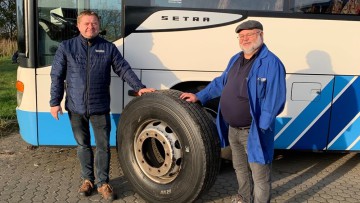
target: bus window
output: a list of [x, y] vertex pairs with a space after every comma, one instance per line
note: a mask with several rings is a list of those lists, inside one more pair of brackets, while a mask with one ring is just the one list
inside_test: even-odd
[[78, 32], [76, 25], [76, 19], [77, 13], [76, 4], [72, 1], [61, 1], [51, 2], [44, 0], [39, 0], [38, 3], [38, 23], [39, 27], [38, 32], [39, 42], [38, 46], [39, 50], [39, 54], [38, 57], [40, 66], [45, 66], [50, 64], [57, 49], [58, 43], [66, 39], [76, 36]]
[[283, 10], [283, 0], [152, 0], [152, 6], [172, 7], [195, 8], [199, 8], [222, 9], [226, 9], [247, 10], [258, 10], [263, 11], [261, 10], [274, 11], [279, 11]]
[[175, 7], [190, 8], [213, 9], [227, 9], [242, 10], [265, 11], [283, 11], [283, 6], [284, 0], [150, 0], [136, 0], [132, 1], [127, 1], [125, 4], [128, 6], [141, 6], [164, 7]]
[[103, 37], [110, 41], [115, 41], [121, 37], [121, 1], [116, 0], [106, 1], [97, 1], [98, 3], [91, 4], [90, 8], [87, 4], [75, 3], [77, 2], [72, 0], [62, 1], [55, 1], [39, 0], [38, 3], [39, 45], [39, 53], [38, 57], [39, 61], [39, 66], [46, 66], [51, 64], [58, 45], [62, 41], [77, 36], [79, 32], [76, 25], [77, 23], [77, 14], [83, 10], [90, 9], [98, 13], [100, 20], [101, 28]]
[[[341, 14], [352, 14], [359, 15], [360, 13], [360, 0], [349, 0], [344, 6], [341, 11]], [[337, 0], [339, 1], [341, 0]]]
[[16, 5], [17, 3], [17, 24], [18, 34], [17, 38], [18, 44], [18, 49], [19, 53], [25, 54], [26, 52], [25, 32], [25, 26], [24, 9], [24, 2], [19, 0], [17, 0]]
[[[283, 0], [226, 0], [224, 1], [227, 1], [227, 9], [237, 9], [241, 10], [258, 11], [282, 11], [283, 9]], [[223, 2], [224, 0], [220, 0]]]
[[296, 0], [294, 6], [294, 11], [297, 12], [309, 13], [328, 14], [340, 14], [355, 15], [359, 15], [360, 13], [360, 0], [330, 0], [332, 1], [324, 0]]
[[284, 0], [276, 0], [274, 6], [274, 11], [283, 11], [284, 7]]
[[117, 0], [104, 0], [100, 1], [97, 1], [101, 3], [97, 4], [91, 4], [90, 9], [94, 11], [99, 15], [100, 19], [101, 30], [106, 32], [106, 34], [104, 33], [103, 37], [109, 41], [115, 41], [122, 37], [121, 28], [121, 1]]
[[343, 6], [343, 1], [341, 0], [332, 0], [332, 7], [331, 5], [330, 13], [334, 14], [338, 14], [341, 13]]
[[154, 0], [128, 0], [124, 2], [126, 3], [125, 4], [129, 6], [150, 6], [152, 5], [151, 2], [152, 1]]

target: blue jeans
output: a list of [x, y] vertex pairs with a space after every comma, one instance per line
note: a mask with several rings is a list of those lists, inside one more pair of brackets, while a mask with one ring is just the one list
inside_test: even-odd
[[[81, 174], [83, 179], [87, 179], [94, 183], [95, 179], [94, 172], [94, 161], [95, 163], [96, 173], [98, 180], [98, 185], [100, 186], [105, 183], [109, 182], [110, 154], [110, 145], [109, 143], [111, 126], [110, 121], [110, 115], [108, 114], [87, 116], [83, 115], [79, 115], [74, 113], [69, 112], [69, 116], [74, 136], [76, 141], [78, 145], [77, 150], [77, 155], [80, 162], [81, 168]], [[91, 145], [90, 132], [90, 127], [89, 125], [90, 121], [93, 128], [95, 139], [96, 145], [95, 160]]]
[[247, 153], [247, 143], [249, 131], [248, 129], [242, 130], [237, 128], [229, 127], [229, 141], [232, 152], [232, 160], [236, 175], [237, 179], [239, 185], [238, 194], [244, 203], [269, 203], [271, 198], [271, 164], [249, 163]]

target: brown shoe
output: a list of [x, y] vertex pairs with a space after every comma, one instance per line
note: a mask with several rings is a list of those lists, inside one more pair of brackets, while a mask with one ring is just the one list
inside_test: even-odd
[[234, 195], [236, 196], [232, 199], [231, 203], [243, 203], [242, 198], [240, 195]]
[[84, 181], [80, 188], [78, 192], [81, 196], [87, 196], [91, 195], [91, 194], [93, 190], [94, 186], [92, 182], [88, 180], [84, 180]]
[[102, 184], [100, 188], [99, 186], [97, 190], [98, 192], [99, 193], [100, 193], [104, 199], [109, 200], [113, 200], [114, 198], [112, 187], [108, 184], [104, 183], [106, 184]]

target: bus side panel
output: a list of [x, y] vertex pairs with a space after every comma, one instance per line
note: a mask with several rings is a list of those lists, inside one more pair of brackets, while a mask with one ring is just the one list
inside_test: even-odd
[[[278, 149], [290, 149], [313, 150], [322, 150], [326, 146], [328, 134], [330, 114], [330, 110], [333, 91], [333, 76], [329, 76], [323, 75], [319, 76], [313, 75], [297, 75], [287, 74], [287, 99], [284, 111], [278, 116], [276, 125], [275, 148]], [[280, 122], [285, 124], [281, 127]]]
[[[178, 10], [164, 10], [151, 14], [145, 21], [139, 25], [136, 30], [125, 38], [124, 57], [131, 65], [134, 68], [153, 70], [167, 70], [172, 71], [176, 70], [189, 71], [223, 71], [226, 67], [230, 57], [239, 51], [238, 41], [234, 31], [242, 15], [215, 12]], [[203, 16], [212, 20], [210, 22], [193, 20], [192, 17], [185, 21], [183, 16], [194, 16], [196, 17]], [[130, 29], [136, 19], [129, 17], [125, 28]], [[168, 20], [162, 20], [162, 16], [170, 18]], [[171, 20], [176, 17], [182, 18], [180, 20]], [[126, 15], [131, 15], [127, 11]], [[207, 80], [214, 79], [209, 77]]]
[[37, 130], [36, 126], [37, 121], [36, 117], [36, 113], [34, 112], [19, 110], [21, 109], [17, 108], [16, 111], [17, 118], [20, 130], [19, 128], [19, 131], [21, 136], [23, 140], [32, 145], [36, 146], [38, 145], [37, 134]]
[[297, 141], [293, 145], [291, 149], [303, 149], [307, 150], [320, 151], [324, 149], [326, 147], [328, 134], [329, 132], [328, 126], [329, 126], [330, 113], [330, 109], [327, 109], [319, 118], [315, 118], [314, 123], [310, 123], [308, 128], [303, 129], [303, 133], [300, 138], [300, 139], [293, 141]]
[[55, 120], [49, 112], [38, 112], [39, 128], [39, 145], [50, 145], [75, 146], [76, 144], [72, 133], [69, 119], [68, 114], [65, 110], [63, 114], [64, 115], [57, 115], [59, 116], [59, 120]]
[[357, 76], [337, 76], [335, 80], [335, 93], [332, 111], [332, 115], [330, 127], [328, 150], [360, 150], [360, 108], [360, 78]]
[[[52, 117], [50, 113], [46, 112], [42, 112], [38, 114], [39, 124], [39, 145], [43, 145], [68, 146], [75, 146], [77, 145], [73, 135], [68, 114], [66, 111], [57, 121]], [[116, 146], [116, 128], [120, 115], [121, 114], [110, 114], [111, 121], [110, 144], [112, 146]], [[91, 137], [91, 144], [95, 147], [95, 141], [92, 127], [90, 125]]]
[[17, 72], [17, 80], [23, 83], [24, 86], [24, 90], [21, 97], [17, 99], [21, 100], [16, 109], [17, 118], [20, 130], [20, 134], [24, 141], [32, 145], [38, 145], [37, 119], [36, 116], [36, 99], [35, 94], [36, 96], [35, 83], [35, 68], [26, 68], [18, 67]]

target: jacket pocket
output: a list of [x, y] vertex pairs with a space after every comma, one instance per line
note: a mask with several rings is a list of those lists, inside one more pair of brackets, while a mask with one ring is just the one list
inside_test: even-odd
[[260, 98], [260, 99], [265, 97], [266, 88], [267, 80], [266, 78], [258, 77], [257, 80], [257, 97]]

